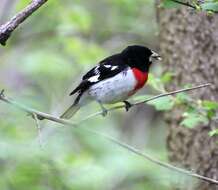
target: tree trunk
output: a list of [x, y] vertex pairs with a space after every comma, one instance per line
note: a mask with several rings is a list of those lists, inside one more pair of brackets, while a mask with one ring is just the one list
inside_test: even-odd
[[[167, 9], [158, 11], [158, 18], [160, 29], [160, 46], [164, 69], [171, 72], [176, 75], [169, 86], [169, 89], [177, 89], [184, 86], [186, 84], [197, 84], [210, 82], [213, 83], [213, 87], [196, 91], [192, 93], [193, 97], [218, 101], [218, 14], [213, 16], [209, 16], [202, 12], [195, 12], [186, 7], [179, 9]], [[218, 137], [209, 137], [208, 133], [212, 128], [217, 127], [218, 123], [211, 122], [209, 126], [202, 125], [193, 129], [189, 129], [179, 125], [182, 118], [182, 111], [177, 109], [167, 116], [167, 120], [169, 123], [167, 142], [167, 146], [169, 153], [169, 160], [178, 166], [181, 166], [187, 168], [205, 176], [218, 180]], [[205, 182], [200, 182], [193, 187], [176, 188], [179, 189], [217, 190], [218, 190], [218, 186], [213, 185]]]

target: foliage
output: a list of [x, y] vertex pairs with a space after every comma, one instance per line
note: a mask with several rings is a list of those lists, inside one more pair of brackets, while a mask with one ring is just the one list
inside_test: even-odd
[[[195, 7], [196, 10], [201, 11], [206, 11], [210, 13], [217, 12], [218, 12], [218, 1], [216, 0], [208, 0], [202, 1], [192, 0], [190, 4], [192, 6]], [[184, 5], [180, 4], [179, 3], [172, 0], [162, 0], [161, 4], [160, 5], [161, 7], [168, 8], [178, 8]], [[186, 5], [188, 8], [189, 4], [189, 3], [185, 2], [187, 1], [179, 0], [179, 1], [188, 5]]]
[[179, 8], [181, 5], [173, 1], [169, 0], [162, 0], [160, 4], [160, 7], [167, 8]]
[[[157, 30], [153, 0], [88, 0], [67, 0], [61, 1], [53, 0], [30, 17], [29, 22], [24, 23], [20, 29], [16, 31], [5, 49], [0, 49], [0, 83], [10, 96], [16, 97], [19, 101], [30, 106], [58, 116], [73, 101], [67, 95], [77, 83], [82, 74], [106, 56], [118, 51], [130, 44], [147, 44], [153, 49], [157, 48]], [[78, 189], [123, 189], [127, 190], [134, 189], [168, 189], [173, 182], [178, 188], [181, 177], [137, 158], [105, 141], [82, 131], [69, 128], [58, 128], [57, 124], [41, 121], [43, 148], [39, 147], [37, 130], [34, 121], [16, 110], [1, 103], [0, 108], [0, 167], [1, 171], [0, 186], [2, 190], [12, 189], [17, 190], [31, 189], [36, 190], [59, 189], [73, 190]], [[135, 144], [163, 160], [167, 160], [164, 141], [165, 137], [165, 129], [163, 123], [159, 121], [157, 111], [152, 117], [153, 110], [148, 106], [149, 114], [144, 112], [141, 121], [136, 109], [124, 114], [124, 110], [111, 114], [106, 118], [97, 117], [81, 124], [81, 127], [90, 127], [126, 140], [129, 144]], [[159, 111], [170, 112], [178, 106], [183, 106], [184, 111], [182, 124], [190, 128], [214, 118], [218, 105], [213, 101], [194, 101], [186, 94], [180, 94], [175, 97], [165, 97], [149, 103]], [[149, 83], [150, 88], [143, 91], [141, 96], [137, 95], [134, 99], [142, 99], [147, 98], [144, 94], [165, 92], [165, 85], [172, 81], [175, 74], [167, 72], [163, 74], [159, 71], [160, 65], [153, 70], [159, 74], [150, 74]], [[94, 103], [82, 109], [75, 119], [80, 120], [99, 109]], [[28, 5], [29, 0], [20, 0], [10, 7], [12, 11], [11, 15]], [[181, 6], [166, 0], [162, 3], [165, 8]], [[210, 135], [218, 134], [216, 129]], [[212, 6], [201, 9], [212, 9]]]
[[207, 12], [207, 10], [212, 11], [218, 11], [218, 1], [216, 0], [208, 0], [204, 2], [201, 6], [202, 10], [206, 10]]
[[[174, 107], [175, 109], [179, 106], [184, 108], [183, 116], [182, 114], [183, 119], [180, 124], [188, 128], [193, 128], [201, 124], [207, 125], [212, 120], [216, 120], [216, 114], [218, 110], [218, 103], [214, 101], [206, 100], [195, 100], [190, 96], [186, 93], [179, 93], [173, 98], [168, 96], [168, 97], [161, 98], [151, 102], [149, 102], [149, 104], [154, 106], [158, 111], [165, 111], [172, 112]], [[172, 77], [173, 75], [167, 72], [166, 73], [161, 75], [163, 76], [159, 78], [152, 76], [151, 75], [149, 83], [154, 89], [158, 90], [159, 89], [163, 89], [162, 92], [165, 92], [164, 88], [165, 90], [164, 84], [166, 84], [170, 82], [173, 78]], [[209, 133], [210, 137], [211, 136], [217, 135], [218, 133], [216, 128]]]
[[[136, 1], [126, 0], [107, 0], [99, 1], [95, 0], [85, 1], [78, 0], [74, 1], [68, 0], [60, 1], [54, 0], [48, 2], [28, 19], [14, 34], [5, 48], [0, 49], [0, 83], [8, 95], [29, 106], [59, 116], [73, 100], [67, 96], [77, 83], [83, 73], [105, 57], [121, 50], [130, 44], [152, 44], [151, 48], [155, 49], [157, 43], [156, 38], [153, 34], [157, 32], [155, 20], [154, 4], [152, 0], [140, 0]], [[23, 114], [11, 107], [0, 103], [0, 163], [0, 184], [1, 190], [13, 189], [18, 190], [32, 189], [36, 190], [59, 189], [91, 189], [95, 190], [100, 189], [168, 189], [171, 180], [168, 171], [162, 170], [153, 165], [140, 159], [102, 139], [79, 130], [68, 128], [59, 128], [57, 124], [44, 121], [40, 122], [42, 136], [43, 148], [39, 148], [37, 128], [32, 118]], [[141, 133], [141, 140], [145, 143], [140, 143], [141, 149], [145, 149], [152, 154], [156, 154], [163, 160], [167, 159], [164, 146], [163, 127], [156, 132], [157, 128], [153, 129], [146, 128], [153, 134], [152, 139], [133, 125], [128, 127], [123, 124], [129, 115], [122, 110], [113, 114], [109, 114], [107, 118], [98, 117], [81, 124], [81, 127], [89, 127], [125, 139], [131, 134], [133, 145], [139, 141], [136, 134]], [[85, 116], [99, 110], [98, 106], [93, 103], [80, 111], [75, 119], [82, 120]], [[12, 15], [26, 6], [30, 2], [26, 0], [20, 0], [10, 7], [11, 13], [6, 15]], [[142, 125], [147, 126], [150, 119], [146, 119]], [[177, 182], [179, 177], [175, 176], [172, 181]], [[163, 175], [167, 176], [169, 180], [162, 179]], [[134, 130], [135, 135], [130, 132], [129, 128]], [[154, 179], [159, 179], [157, 184]]]
[[209, 133], [209, 134], [211, 137], [217, 135], [218, 135], [218, 129], [214, 129], [213, 131], [212, 129]]

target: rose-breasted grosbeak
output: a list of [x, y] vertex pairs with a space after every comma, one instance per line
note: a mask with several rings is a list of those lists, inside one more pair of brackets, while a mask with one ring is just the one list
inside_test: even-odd
[[103, 111], [103, 115], [106, 115], [107, 111], [103, 106], [103, 104], [107, 104], [119, 102], [124, 102], [127, 111], [132, 105], [126, 100], [144, 86], [148, 78], [149, 67], [152, 63], [153, 59], [161, 60], [161, 58], [158, 54], [146, 47], [137, 45], [133, 45], [126, 48], [120, 53], [110, 56], [103, 60], [96, 66], [89, 71], [82, 77], [82, 81], [80, 83], [69, 95], [78, 94], [74, 102], [60, 117], [67, 119], [71, 118], [79, 109], [80, 107], [85, 105], [92, 100], [97, 101], [100, 105]]

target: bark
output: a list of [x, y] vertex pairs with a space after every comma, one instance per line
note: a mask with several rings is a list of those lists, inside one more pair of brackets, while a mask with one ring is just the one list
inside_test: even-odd
[[[167, 9], [158, 11], [158, 18], [160, 29], [160, 44], [161, 54], [163, 57], [163, 64], [166, 70], [176, 74], [168, 89], [174, 89], [179, 88], [186, 84], [195, 84], [209, 82], [213, 83], [212, 88], [202, 89], [192, 93], [193, 97], [204, 99], [208, 99], [216, 101], [218, 100], [218, 22], [218, 15], [209, 16], [202, 12], [195, 12], [186, 7], [179, 9]], [[189, 129], [179, 125], [182, 119], [182, 111], [178, 109], [169, 115], [167, 115], [167, 120], [169, 124], [167, 142], [167, 146], [169, 153], [169, 157], [170, 161], [179, 166], [182, 166], [188, 169], [191, 169], [202, 175], [218, 180], [218, 137], [209, 137], [208, 132], [213, 128], [217, 127], [218, 123], [212, 122], [208, 125], [202, 125], [193, 129]], [[218, 186], [203, 182], [198, 182], [198, 184], [192, 187], [191, 186], [176, 188], [177, 189], [218, 190]]]
[[31, 15], [39, 8], [48, 1], [46, 0], [32, 0], [32, 2], [20, 12], [12, 18], [7, 22], [4, 24], [0, 26], [0, 44], [4, 46], [14, 30], [24, 21]]

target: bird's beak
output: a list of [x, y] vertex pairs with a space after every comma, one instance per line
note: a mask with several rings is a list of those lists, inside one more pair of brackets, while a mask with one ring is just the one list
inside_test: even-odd
[[161, 59], [162, 61], [162, 59], [160, 55], [153, 51], [152, 52], [151, 58], [152, 56], [152, 58], [160, 61]]

